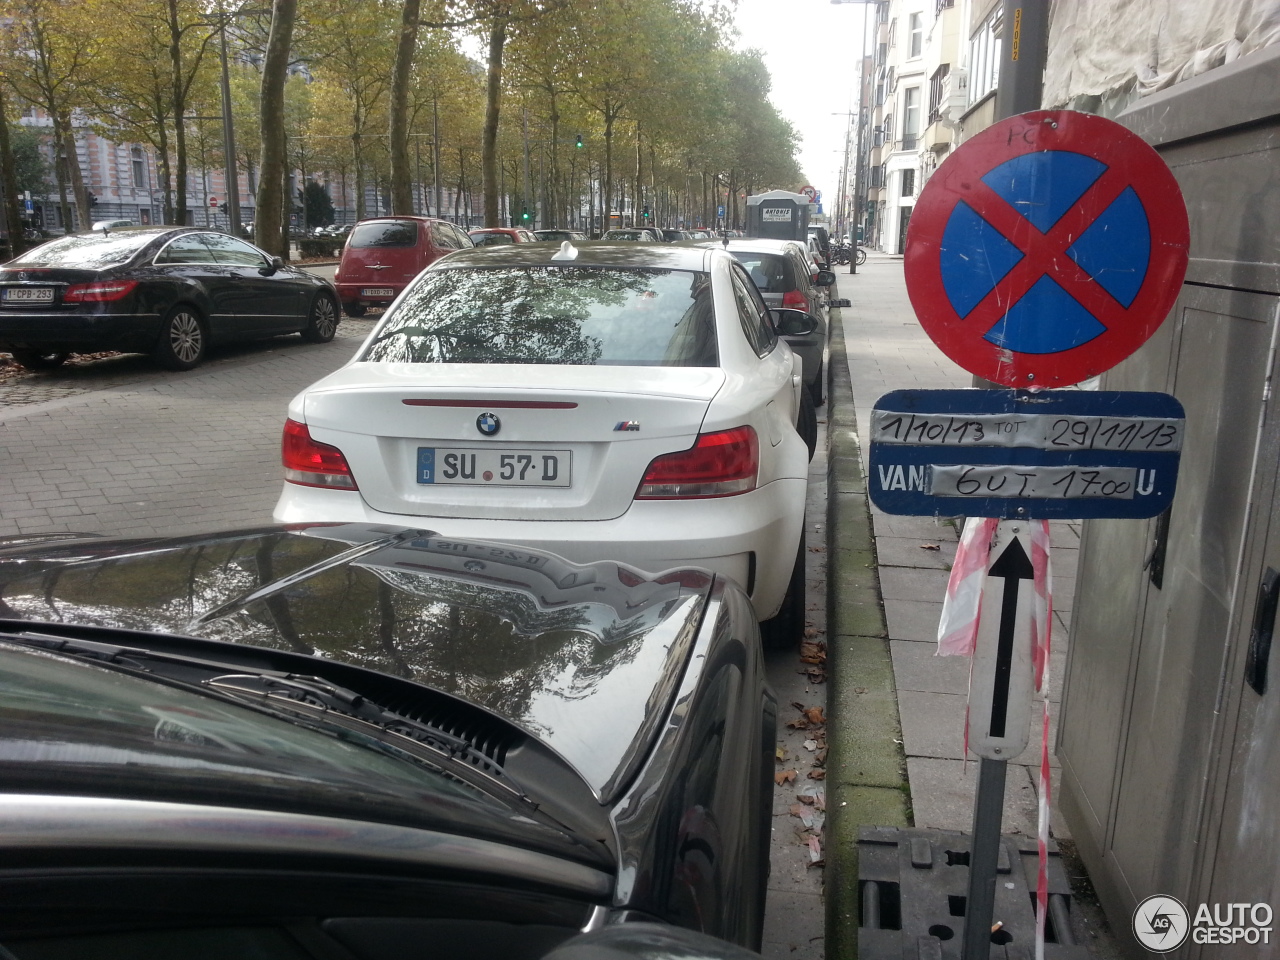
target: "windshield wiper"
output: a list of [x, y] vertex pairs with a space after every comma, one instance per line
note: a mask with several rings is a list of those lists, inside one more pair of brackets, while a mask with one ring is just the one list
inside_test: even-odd
[[498, 781], [527, 801], [532, 802], [517, 781], [495, 760], [476, 748], [468, 741], [432, 725], [411, 719], [381, 706], [358, 693], [318, 677], [266, 672], [225, 674], [205, 680], [204, 684], [220, 691], [276, 702], [286, 701], [289, 707], [298, 707], [330, 716], [347, 717], [428, 746], [452, 759], [497, 777]]
[[[309, 721], [317, 719], [370, 735], [368, 726], [428, 749], [429, 753], [416, 759], [438, 764], [474, 787], [476, 779], [499, 786], [536, 810], [540, 807], [502, 765], [463, 738], [385, 708], [361, 694], [317, 677], [271, 671], [225, 672], [246, 669], [237, 664], [128, 646], [30, 631], [0, 633], [0, 641], [33, 648], [126, 670], [150, 679], [199, 686], [217, 694], [267, 710], [271, 714], [296, 723], [301, 721], [295, 710]], [[375, 737], [412, 755], [422, 752], [383, 738]]]

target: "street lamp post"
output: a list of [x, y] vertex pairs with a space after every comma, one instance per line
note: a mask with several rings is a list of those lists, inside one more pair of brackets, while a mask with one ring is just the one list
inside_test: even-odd
[[222, 118], [224, 147], [224, 154], [226, 205], [229, 232], [234, 236], [238, 236], [240, 232], [240, 207], [233, 120], [229, 79], [229, 71], [226, 32], [227, 13], [219, 11]]

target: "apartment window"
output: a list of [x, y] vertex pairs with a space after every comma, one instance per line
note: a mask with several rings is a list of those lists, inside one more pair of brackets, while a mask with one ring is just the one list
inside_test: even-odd
[[974, 33], [970, 41], [970, 73], [968, 87], [968, 103], [975, 103], [997, 87], [1002, 43], [1000, 38], [1003, 10], [998, 4], [995, 10]]
[[909, 17], [909, 40], [908, 57], [912, 58], [921, 56], [923, 39], [923, 32], [922, 13], [911, 13]]
[[915, 181], [916, 171], [913, 169], [902, 170], [901, 181], [901, 188], [900, 195], [903, 197], [915, 196]]
[[895, 18], [889, 22], [888, 37], [887, 39], [889, 48], [893, 48], [896, 43], [896, 31], [897, 19]]
[[919, 131], [920, 109], [920, 87], [911, 87], [904, 90], [903, 110], [902, 149], [914, 149]]
[[892, 141], [894, 134], [894, 117], [892, 113], [884, 115], [883, 130], [883, 136], [886, 141]]
[[132, 164], [133, 181], [135, 189], [147, 189], [145, 163], [142, 152], [141, 147], [133, 147], [131, 152]]
[[930, 95], [928, 119], [929, 124], [937, 122], [940, 118], [940, 108], [947, 77], [949, 73], [949, 64], [941, 64], [932, 76], [930, 83]]

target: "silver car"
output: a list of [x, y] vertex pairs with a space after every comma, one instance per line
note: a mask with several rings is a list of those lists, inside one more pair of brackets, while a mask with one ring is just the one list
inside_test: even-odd
[[826, 288], [835, 282], [835, 275], [818, 267], [809, 254], [805, 243], [793, 240], [743, 238], [715, 242], [716, 247], [722, 244], [746, 269], [770, 308], [786, 307], [805, 311], [819, 320], [818, 329], [808, 336], [783, 336], [792, 350], [802, 358], [804, 379], [816, 408], [824, 402], [825, 365], [829, 322]]

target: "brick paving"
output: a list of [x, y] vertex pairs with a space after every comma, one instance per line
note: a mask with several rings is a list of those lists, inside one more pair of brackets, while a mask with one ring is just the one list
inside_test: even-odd
[[280, 488], [279, 439], [287, 401], [302, 388], [346, 362], [373, 322], [343, 319], [334, 342], [314, 345], [295, 337], [215, 349], [206, 364], [188, 373], [165, 372], [141, 356], [112, 357], [84, 366], [19, 377], [0, 384], [0, 536], [77, 532], [125, 535], [172, 535], [268, 522]]

